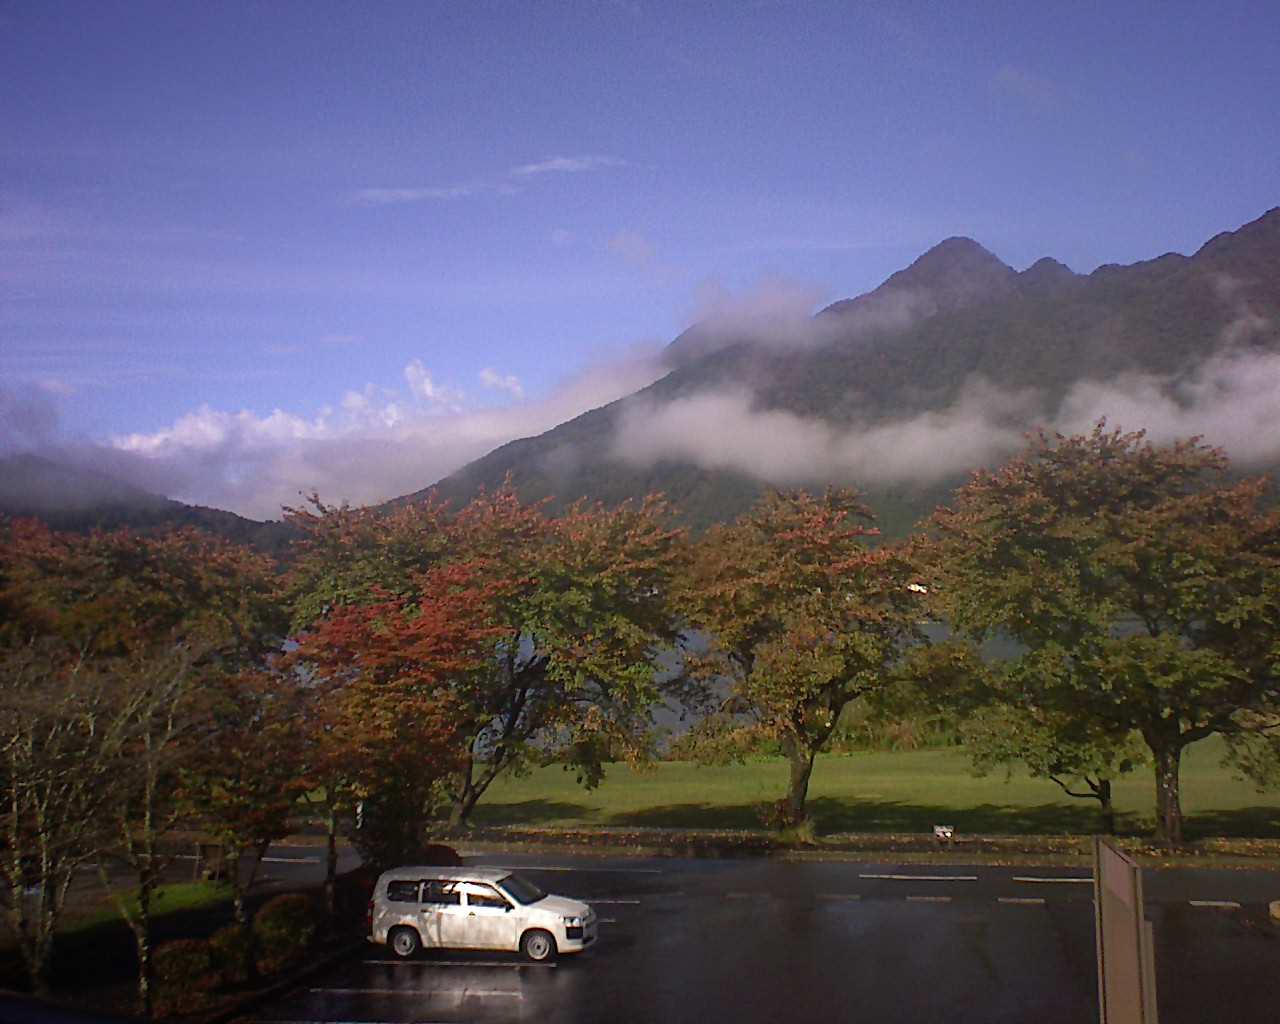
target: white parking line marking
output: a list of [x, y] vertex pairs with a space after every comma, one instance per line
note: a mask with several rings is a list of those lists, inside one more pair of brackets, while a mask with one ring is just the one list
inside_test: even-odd
[[485, 990], [465, 988], [460, 990], [445, 990], [421, 988], [399, 988], [382, 987], [378, 988], [309, 988], [310, 994], [375, 995], [424, 995], [449, 997], [460, 1001], [470, 997], [491, 998], [511, 998], [521, 1000], [525, 997], [522, 992], [514, 992], [506, 990]]
[[639, 905], [642, 900], [629, 898], [621, 899], [608, 898], [606, 899], [589, 899], [584, 901], [589, 905], [608, 904], [633, 905]]
[[598, 918], [598, 923], [605, 924], [612, 924], [617, 923], [617, 919], [608, 918], [604, 918], [600, 917], [602, 918]]
[[979, 876], [973, 875], [918, 875], [896, 874], [863, 873], [858, 876], [864, 879], [907, 881], [977, 881]]
[[1044, 905], [1047, 901], [1042, 897], [998, 897], [998, 902], [1003, 904], [1024, 905]]
[[905, 899], [909, 902], [935, 902], [940, 903], [947, 902], [951, 902], [952, 897], [948, 896], [914, 895], [908, 895]]
[[1043, 883], [1056, 884], [1065, 883], [1092, 884], [1094, 880], [1091, 876], [1084, 877], [1076, 876], [1051, 877], [1037, 876], [1013, 876], [1012, 880], [1016, 882], [1031, 883]]
[[1197, 907], [1226, 908], [1237, 909], [1241, 908], [1241, 904], [1237, 901], [1225, 900], [1189, 900], [1189, 905]]
[[862, 899], [861, 894], [851, 893], [818, 893], [816, 897], [823, 900], [840, 901], [857, 901]]
[[456, 967], [476, 967], [518, 969], [535, 968], [548, 968], [553, 969], [557, 967], [556, 963], [513, 961], [459, 961], [365, 960], [361, 962], [366, 965], [417, 967], [437, 967], [441, 968]]

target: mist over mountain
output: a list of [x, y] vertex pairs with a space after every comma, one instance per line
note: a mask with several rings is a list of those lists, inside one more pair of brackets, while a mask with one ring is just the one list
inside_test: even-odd
[[[511, 476], [525, 499], [550, 498], [557, 508], [581, 497], [613, 503], [661, 490], [695, 528], [730, 518], [749, 507], [765, 486], [821, 488], [831, 482], [863, 489], [888, 535], [903, 534], [978, 466], [997, 464], [1022, 446], [1028, 430], [1086, 431], [1102, 417], [1123, 430], [1145, 428], [1156, 441], [1196, 435], [1225, 448], [1243, 470], [1280, 468], [1280, 208], [1248, 224], [1212, 238], [1191, 256], [1170, 253], [1128, 266], [1106, 265], [1084, 276], [1046, 255], [1019, 273], [971, 238], [948, 238], [869, 292], [813, 311], [812, 296], [794, 288], [764, 289], [749, 302], [715, 306], [660, 353], [600, 371], [607, 386], [583, 383], [594, 400], [623, 395], [593, 409], [573, 396], [483, 423], [422, 419], [397, 443], [396, 478], [422, 474], [424, 487], [394, 501], [414, 501], [430, 491], [457, 504]], [[228, 458], [244, 473], [241, 488], [268, 484], [297, 503], [319, 465], [322, 497], [332, 499], [334, 482], [348, 481], [352, 493], [396, 493], [378, 485], [363, 435], [310, 436], [281, 440], [248, 444], [230, 427], [217, 447], [158, 458], [103, 445], [57, 445], [52, 403], [10, 393], [0, 408], [0, 497], [0, 515], [36, 515], [69, 529], [190, 523], [275, 551], [284, 543], [288, 528], [161, 497], [156, 491], [178, 492], [195, 477], [214, 478]], [[441, 429], [477, 431], [482, 440], [556, 422], [552, 428], [501, 446], [430, 484]]]
[[891, 533], [902, 533], [978, 466], [994, 464], [1020, 448], [1029, 429], [1086, 430], [1101, 417], [1124, 429], [1146, 428], [1157, 441], [1197, 434], [1223, 447], [1246, 469], [1280, 465], [1280, 208], [1248, 224], [1212, 238], [1191, 257], [1173, 253], [1128, 266], [1106, 265], [1085, 276], [1046, 256], [1019, 273], [970, 238], [948, 238], [867, 294], [833, 303], [812, 316], [786, 308], [704, 319], [681, 334], [664, 353], [670, 372], [646, 388], [539, 434], [506, 444], [437, 483], [435, 493], [458, 502], [511, 476], [525, 498], [552, 498], [558, 506], [580, 497], [614, 502], [655, 490], [666, 492], [694, 526], [732, 517], [747, 507], [765, 485], [820, 487], [831, 482], [861, 487]]
[[158, 495], [108, 474], [30, 453], [20, 453], [0, 458], [0, 516], [40, 518], [55, 529], [74, 531], [125, 528], [145, 530], [168, 527], [193, 526], [272, 553], [283, 550], [292, 531], [280, 522], [257, 522], [224, 510], [188, 505]]

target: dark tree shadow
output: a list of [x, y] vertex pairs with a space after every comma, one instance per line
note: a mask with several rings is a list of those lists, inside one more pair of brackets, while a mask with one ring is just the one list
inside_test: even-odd
[[[815, 828], [821, 834], [845, 832], [912, 834], [931, 835], [934, 824], [952, 825], [960, 836], [1088, 835], [1101, 831], [1102, 820], [1093, 801], [1051, 802], [1031, 806], [988, 803], [962, 809], [926, 802], [816, 797], [807, 803]], [[657, 805], [636, 810], [599, 815], [593, 824], [610, 827], [659, 827], [683, 829], [761, 829], [761, 801], [726, 804], [692, 801]], [[1232, 810], [1210, 811], [1187, 815], [1184, 830], [1189, 840], [1215, 837], [1280, 838], [1280, 806], [1256, 806]], [[568, 820], [588, 823], [577, 827], [589, 829], [597, 812], [584, 804], [536, 799], [516, 802], [478, 804], [472, 820], [477, 825], [549, 826]], [[1152, 834], [1151, 815], [1130, 811], [1117, 811], [1117, 831], [1120, 835], [1145, 836]]]
[[539, 799], [503, 803], [482, 801], [476, 805], [470, 820], [475, 825], [529, 825], [550, 824], [567, 819], [589, 820], [593, 810], [585, 804]]
[[716, 805], [698, 802], [659, 805], [635, 811], [617, 813], [608, 817], [605, 823], [612, 826], [659, 827], [693, 829], [749, 829], [762, 827], [758, 804]]
[[[960, 809], [936, 804], [883, 800], [844, 801], [822, 796], [809, 802], [810, 813], [819, 832], [879, 832], [932, 834], [933, 825], [951, 825], [958, 835], [1076, 835], [1097, 833], [1102, 827], [1101, 818], [1096, 808], [1083, 801], [1078, 804], [1048, 803], [1032, 806], [989, 803]], [[1121, 834], [1142, 832], [1138, 815], [1118, 812], [1117, 829]]]
[[1271, 839], [1280, 838], [1280, 806], [1273, 805], [1209, 811], [1186, 815], [1184, 823], [1184, 833], [1188, 839], [1219, 837], [1264, 838]]

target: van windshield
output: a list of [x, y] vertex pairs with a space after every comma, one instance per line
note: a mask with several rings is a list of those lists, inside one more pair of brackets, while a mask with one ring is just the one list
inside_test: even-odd
[[544, 898], [547, 894], [533, 883], [519, 875], [513, 874], [500, 880], [499, 884], [502, 889], [518, 902], [524, 905], [535, 903]]

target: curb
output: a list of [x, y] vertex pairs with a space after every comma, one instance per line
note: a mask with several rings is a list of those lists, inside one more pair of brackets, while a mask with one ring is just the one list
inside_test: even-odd
[[[724, 832], [668, 829], [575, 829], [478, 827], [464, 834], [437, 837], [465, 853], [559, 853], [583, 856], [682, 857], [697, 859], [775, 858], [783, 860], [849, 862], [882, 861], [1044, 866], [1072, 866], [1093, 863], [1089, 836], [974, 836], [940, 844], [931, 837], [914, 834], [838, 834], [825, 837], [811, 845], [783, 844], [765, 830]], [[1280, 842], [1264, 841], [1250, 848], [1235, 848], [1212, 839], [1204, 846], [1168, 850], [1140, 837], [1120, 841], [1127, 852], [1147, 868], [1188, 868], [1199, 867], [1273, 869], [1280, 867]]]

